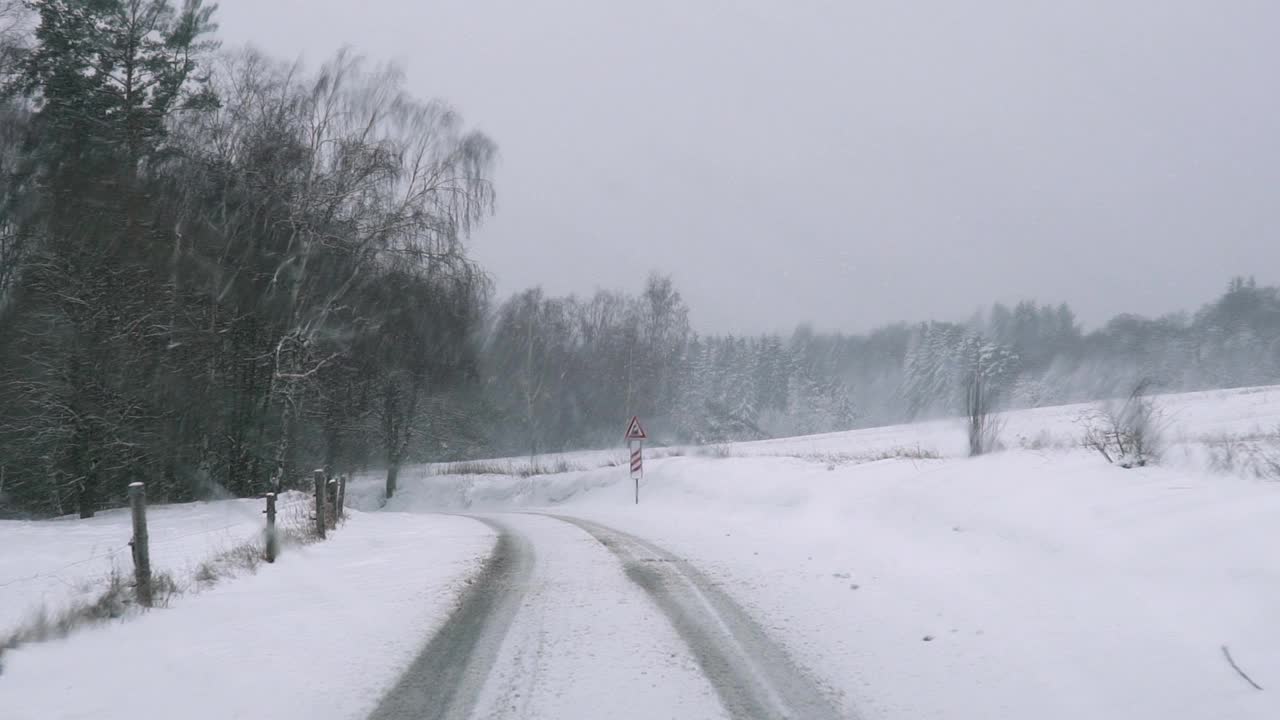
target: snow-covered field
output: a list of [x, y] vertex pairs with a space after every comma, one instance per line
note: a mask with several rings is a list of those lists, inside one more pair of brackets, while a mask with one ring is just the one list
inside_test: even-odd
[[[1003, 436], [1010, 451], [975, 460], [962, 458], [966, 441], [958, 421], [947, 421], [734, 445], [711, 453], [649, 461], [640, 506], [632, 506], [632, 486], [621, 467], [524, 479], [484, 476], [433, 477], [423, 468], [388, 509], [404, 511], [541, 508], [597, 520], [662, 544], [712, 573], [779, 635], [799, 660], [842, 691], [849, 711], [873, 718], [1276, 718], [1280, 707], [1280, 554], [1280, 483], [1208, 470], [1209, 440], [1275, 435], [1280, 427], [1280, 388], [1269, 387], [1160, 397], [1168, 446], [1164, 466], [1125, 471], [1078, 447], [1087, 404], [1010, 413]], [[1256, 691], [1229, 667], [1222, 646], [1267, 691]], [[945, 459], [862, 460], [900, 452], [905, 455], [938, 454]]]
[[[539, 511], [582, 517], [647, 539], [686, 559], [716, 581], [828, 689], [847, 715], [868, 718], [1280, 718], [1280, 518], [1280, 482], [1220, 467], [1222, 438], [1268, 450], [1280, 426], [1280, 387], [1161, 397], [1169, 446], [1162, 466], [1125, 471], [1078, 447], [1085, 405], [1010, 413], [1003, 436], [1009, 451], [978, 459], [963, 458], [964, 432], [953, 420], [737, 445], [649, 460], [638, 507], [623, 467], [604, 466], [614, 454], [589, 453], [556, 458], [594, 469], [544, 476], [440, 475], [437, 467], [404, 471], [400, 494], [380, 509], [378, 477], [365, 478], [348, 493], [360, 512], [329, 541], [286, 554], [277, 565], [177, 600], [170, 609], [7, 653], [0, 681], [0, 718], [194, 717], [363, 718], [444, 616], [493, 542], [486, 525], [444, 513]], [[65, 598], [63, 588], [93, 574], [70, 563], [109, 569], [101, 555], [128, 542], [128, 519], [106, 516], [90, 522], [0, 523], [0, 619], [11, 621], [35, 603]], [[637, 624], [662, 622], [633, 590], [600, 588], [592, 598], [572, 590], [574, 552], [607, 564], [607, 556], [555, 538], [591, 539], [567, 526], [538, 532], [537, 555], [547, 589], [534, 597], [570, 597], [581, 608], [542, 608], [543, 625], [519, 615], [511, 638], [537, 638], [559, 627], [575, 628], [566, 648], [602, 641], [635, 648], [627, 657], [645, 658], [645, 635], [671, 645], [667, 630], [609, 624], [609, 633], [593, 638], [595, 603], [626, 601]], [[626, 689], [607, 662], [593, 663], [522, 660], [545, 673], [521, 702], [532, 715], [593, 718], [592, 708], [573, 705], [577, 683], [610, 687], [609, 700], [645, 718], [645, 696], [671, 698], [638, 682], [635, 705], [616, 702]], [[152, 514], [152, 542], [164, 542], [164, 516], [191, 531], [243, 513], [246, 534], [260, 527], [259, 507], [237, 501], [158, 509]], [[135, 697], [124, 679], [141, 673], [153, 679], [158, 695]], [[185, 547], [157, 565], [198, 557], [209, 548]], [[1225, 645], [1238, 665], [1266, 690], [1255, 690], [1226, 662]], [[626, 575], [601, 566], [597, 577], [623, 584]], [[575, 668], [581, 678], [555, 677], [558, 668]]]
[[[1104, 467], [1090, 454], [1046, 457], [1013, 452], [973, 462], [890, 462], [836, 469], [786, 459], [671, 460], [652, 474], [644, 498], [651, 511], [639, 514], [624, 508], [627, 490], [576, 505], [571, 511], [658, 541], [701, 564], [776, 629], [798, 659], [844, 690], [849, 701], [871, 718], [1059, 718], [1280, 718], [1280, 699], [1249, 687], [1224, 662], [1220, 647], [1227, 644], [1237, 660], [1264, 688], [1280, 682], [1280, 561], [1270, 550], [1279, 538], [1280, 488], [1152, 470], [1128, 471]], [[723, 511], [727, 496], [742, 501], [732, 511]]]

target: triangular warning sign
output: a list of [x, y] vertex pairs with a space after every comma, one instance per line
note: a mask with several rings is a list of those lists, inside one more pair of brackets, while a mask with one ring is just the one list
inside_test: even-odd
[[639, 421], [638, 417], [633, 416], [629, 422], [625, 436], [625, 440], [646, 440], [647, 436]]

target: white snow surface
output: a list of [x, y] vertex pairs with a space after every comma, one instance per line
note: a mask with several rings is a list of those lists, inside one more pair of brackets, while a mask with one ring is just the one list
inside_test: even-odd
[[446, 617], [467, 578], [473, 574], [493, 546], [493, 533], [484, 525], [468, 518], [384, 513], [374, 516], [355, 512], [329, 540], [283, 553], [275, 564], [176, 601], [173, 607], [77, 633], [64, 640], [26, 645], [6, 654], [0, 681], [0, 716], [6, 720], [38, 720], [84, 718], [181, 718], [185, 720], [227, 720], [233, 718], [357, 718], [366, 716], [416, 655], [424, 640]]
[[472, 716], [479, 718], [565, 718], [633, 720], [656, 718], [698, 718], [704, 720], [727, 718], [689, 650], [640, 589], [628, 581], [620, 564], [599, 542], [573, 526], [551, 518], [509, 514], [501, 517], [529, 540], [535, 551], [535, 566], [522, 608], [515, 618]]
[[[543, 466], [561, 461], [592, 469], [544, 476], [444, 475], [439, 467], [406, 468], [397, 497], [380, 509], [381, 478], [373, 474], [349, 488], [350, 503], [362, 509], [331, 540], [287, 554], [276, 565], [176, 600], [173, 607], [9, 652], [0, 679], [0, 719], [138, 717], [327, 719], [364, 717], [446, 615], [492, 543], [492, 532], [480, 522], [443, 514], [546, 510], [582, 517], [641, 536], [692, 562], [746, 608], [810, 672], [838, 694], [847, 714], [868, 719], [1273, 719], [1280, 711], [1280, 482], [1207, 468], [1212, 442], [1223, 437], [1280, 448], [1280, 386], [1162, 397], [1168, 447], [1162, 465], [1125, 471], [1078, 447], [1085, 405], [1008, 413], [1003, 438], [1009, 450], [979, 459], [964, 458], [965, 439], [958, 421], [943, 421], [702, 449], [650, 449], [638, 507], [619, 452], [595, 452], [536, 459]], [[716, 717], [721, 711], [668, 626], [589, 535], [553, 520], [514, 516], [536, 546], [539, 570], [531, 604], [515, 620], [480, 706], [494, 710], [515, 687], [522, 705], [538, 717]], [[128, 516], [86, 522], [0, 523], [0, 617], [13, 620], [34, 602], [65, 599], [64, 585], [94, 574], [63, 566], [124, 546]], [[218, 528], [210, 513], [237, 514], [239, 501], [155, 509], [152, 538], [168, 512]], [[199, 561], [204, 546], [177, 552], [159, 564]], [[52, 568], [61, 579], [39, 583], [4, 584]], [[244, 532], [260, 529], [257, 503], [245, 503]], [[1225, 661], [1222, 646], [1265, 691], [1255, 690]], [[136, 694], [126, 681], [142, 675], [152, 689]]]
[[[0, 521], [0, 634], [0, 638], [43, 608], [52, 614], [77, 601], [89, 601], [103, 589], [104, 577], [115, 571], [126, 577], [133, 572], [130, 543], [132, 528], [129, 508], [105, 511], [85, 520], [69, 517], [51, 521]], [[217, 554], [261, 537], [264, 526], [264, 500], [228, 500], [151, 506], [147, 514], [150, 556], [154, 571], [169, 573], [178, 583], [186, 586], [200, 563]], [[285, 493], [279, 498], [277, 510], [280, 523], [290, 522], [307, 512], [305, 496], [300, 493]]]
[[[775, 633], [798, 662], [844, 693], [846, 711], [868, 718], [1241, 718], [1280, 718], [1280, 562], [1280, 483], [1206, 471], [1203, 462], [1208, 438], [1275, 435], [1280, 424], [1280, 388], [1254, 388], [1160, 397], [1168, 446], [1163, 466], [1129, 470], [1108, 465], [1098, 454], [1079, 449], [1080, 417], [1093, 406], [1070, 406], [1009, 413], [1004, 438], [1015, 449], [978, 459], [961, 458], [966, 441], [958, 422], [947, 421], [737, 445], [707, 455], [648, 460], [638, 507], [624, 467], [528, 478], [434, 475], [432, 467], [402, 476], [402, 492], [388, 507], [400, 511], [539, 509], [589, 518], [652, 540], [703, 568]], [[896, 450], [929, 450], [945, 458], [868, 460]], [[1255, 690], [1225, 661], [1224, 645], [1244, 671], [1267, 690]], [[599, 455], [567, 456], [588, 464]]]

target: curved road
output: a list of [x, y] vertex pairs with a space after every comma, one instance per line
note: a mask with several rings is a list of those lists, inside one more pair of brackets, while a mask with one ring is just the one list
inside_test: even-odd
[[822, 720], [845, 717], [818, 684], [735, 601], [689, 563], [640, 538], [582, 519], [530, 514], [477, 517], [499, 532], [494, 551], [446, 621], [371, 715], [371, 720], [421, 720], [479, 718], [724, 718], [736, 720], [788, 718]]

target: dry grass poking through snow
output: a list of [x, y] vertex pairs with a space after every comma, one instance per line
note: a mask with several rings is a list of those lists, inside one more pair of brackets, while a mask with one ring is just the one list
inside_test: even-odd
[[1226, 473], [1266, 480], [1280, 480], [1280, 429], [1270, 432], [1239, 436], [1221, 435], [1202, 438], [1200, 441], [1206, 449], [1209, 468], [1215, 472]]
[[261, 542], [248, 542], [221, 552], [199, 564], [193, 576], [194, 588], [197, 592], [214, 586], [219, 580], [241, 574], [242, 572], [255, 573], [264, 559], [264, 550]]
[[[498, 475], [525, 478], [543, 475], [549, 475], [590, 470], [591, 468], [579, 463], [574, 463], [562, 458], [551, 461], [538, 460], [530, 463], [518, 463], [512, 460], [480, 460], [438, 464], [430, 466], [430, 475]], [[608, 463], [599, 466], [604, 468]]]
[[0, 662], [5, 652], [26, 643], [60, 638], [83, 626], [104, 622], [124, 616], [132, 603], [132, 589], [127, 586], [119, 573], [113, 572], [106, 580], [106, 588], [90, 601], [80, 601], [60, 612], [52, 613], [43, 608], [38, 611], [26, 622], [0, 640]]
[[738, 456], [731, 443], [717, 443], [716, 444], [685, 446], [677, 446], [659, 447], [645, 450], [645, 456], [650, 459], [658, 459], [690, 456], [723, 459]]
[[[115, 570], [86, 587], [92, 599], [76, 601], [56, 611], [45, 607], [38, 609], [24, 622], [0, 637], [0, 673], [5, 652], [24, 644], [63, 638], [80, 629], [130, 616], [145, 611], [135, 601], [135, 587], [132, 576]], [[222, 580], [257, 571], [265, 559], [265, 538], [256, 538], [219, 551], [180, 576], [168, 571], [152, 571], [152, 608], [166, 608], [176, 597], [209, 589]], [[317, 542], [318, 537], [308, 503], [296, 502], [285, 507], [276, 520], [281, 549]]]
[[[91, 600], [80, 600], [56, 612], [43, 607], [34, 613], [30, 619], [0, 639], [0, 662], [6, 652], [26, 643], [46, 641], [65, 637], [75, 631], [89, 626], [121, 618], [138, 609], [134, 596], [134, 588], [118, 571], [114, 571], [102, 581], [103, 587]], [[152, 575], [153, 607], [167, 607], [174, 596], [180, 593], [177, 584], [169, 572], [157, 572]]]
[[1032, 451], [1069, 450], [1084, 446], [1083, 433], [1070, 434], [1064, 435], [1055, 433], [1044, 427], [1031, 436], [1018, 435], [1013, 439], [1019, 449]]
[[795, 457], [802, 460], [825, 464], [830, 471], [839, 466], [865, 464], [889, 460], [941, 460], [940, 454], [931, 449], [917, 445], [887, 448], [864, 453], [828, 452], [781, 454], [785, 457]]
[[941, 460], [941, 455], [936, 451], [919, 444], [911, 446], [905, 445], [865, 452], [773, 451], [746, 451], [731, 444], [722, 443], [699, 446], [676, 446], [646, 450], [646, 456], [654, 459], [689, 456], [719, 459], [759, 457], [789, 457], [811, 462], [824, 464], [833, 469], [838, 466], [862, 464], [896, 459], [915, 460]]
[[701, 446], [656, 448], [649, 456], [655, 458], [690, 456], [720, 459], [759, 457], [789, 457], [811, 462], [824, 464], [833, 469], [837, 466], [861, 464], [897, 459], [916, 460], [936, 460], [942, 458], [938, 452], [919, 444], [912, 446], [899, 446], [864, 452], [819, 452], [789, 451], [757, 452], [745, 451], [730, 444], [712, 444]]

